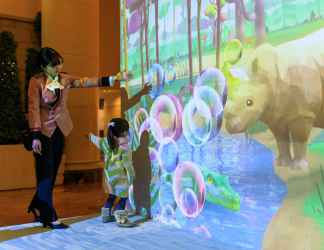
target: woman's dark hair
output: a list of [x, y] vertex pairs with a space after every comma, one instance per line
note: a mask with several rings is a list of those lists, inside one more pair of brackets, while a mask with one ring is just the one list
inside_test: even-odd
[[52, 48], [46, 47], [42, 48], [41, 48], [39, 52], [39, 56], [38, 60], [39, 62], [39, 66], [42, 68], [44, 68], [49, 65], [53, 67], [63, 63], [63, 58], [57, 51]]
[[124, 136], [125, 132], [128, 132], [129, 130], [129, 125], [128, 121], [122, 118], [115, 118], [111, 119], [108, 125], [108, 133], [107, 138], [109, 145], [110, 149], [115, 150], [118, 148], [118, 143], [115, 139], [114, 137], [120, 137]]

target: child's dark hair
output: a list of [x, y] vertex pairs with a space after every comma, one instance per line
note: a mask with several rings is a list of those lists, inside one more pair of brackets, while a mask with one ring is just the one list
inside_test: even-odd
[[52, 48], [46, 47], [42, 48], [41, 48], [39, 52], [39, 56], [38, 60], [39, 62], [39, 66], [42, 68], [44, 68], [49, 65], [50, 66], [54, 66], [52, 67], [59, 65], [63, 63], [63, 58], [57, 51]]
[[122, 118], [115, 118], [111, 119], [108, 125], [108, 133], [107, 138], [109, 145], [109, 146], [112, 150], [116, 150], [118, 147], [118, 143], [116, 142], [114, 137], [119, 137], [123, 136], [124, 133], [129, 131], [129, 125], [128, 121]]

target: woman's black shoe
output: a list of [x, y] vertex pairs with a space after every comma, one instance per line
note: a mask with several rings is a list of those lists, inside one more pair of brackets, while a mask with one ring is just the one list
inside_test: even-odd
[[43, 227], [46, 228], [44, 227], [48, 227], [52, 229], [65, 229], [69, 228], [69, 226], [63, 223], [62, 222], [58, 224], [54, 224], [50, 222], [51, 223], [43, 223]]
[[37, 213], [35, 208], [28, 208], [28, 214], [32, 212], [34, 216], [34, 222], [40, 222], [40, 218], [38, 214]]

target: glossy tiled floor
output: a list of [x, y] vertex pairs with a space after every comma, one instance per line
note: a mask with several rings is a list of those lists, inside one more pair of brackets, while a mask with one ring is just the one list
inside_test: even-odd
[[[54, 201], [57, 212], [60, 218], [64, 218], [94, 214], [100, 212], [100, 209], [105, 199], [105, 195], [101, 186], [101, 182], [91, 183], [81, 183], [64, 185], [56, 187], [54, 191]], [[32, 221], [34, 217], [30, 214], [27, 214], [27, 207], [34, 193], [34, 189], [28, 189], [24, 190], [4, 191], [0, 191], [0, 226], [28, 223]]]

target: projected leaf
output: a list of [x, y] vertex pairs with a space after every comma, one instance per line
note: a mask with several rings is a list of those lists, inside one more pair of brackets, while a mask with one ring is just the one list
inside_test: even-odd
[[216, 17], [217, 13], [217, 6], [214, 4], [208, 4], [205, 10], [205, 15], [211, 18], [212, 18]]
[[[209, 17], [210, 18], [216, 18], [217, 16], [217, 6], [214, 2], [213, 4], [208, 4], [205, 10], [205, 15]], [[221, 9], [224, 5], [225, 3], [225, 0], [221, 0]]]
[[235, 64], [241, 57], [243, 48], [241, 42], [237, 39], [233, 39], [227, 43], [224, 49], [224, 61], [228, 62], [231, 64]]

